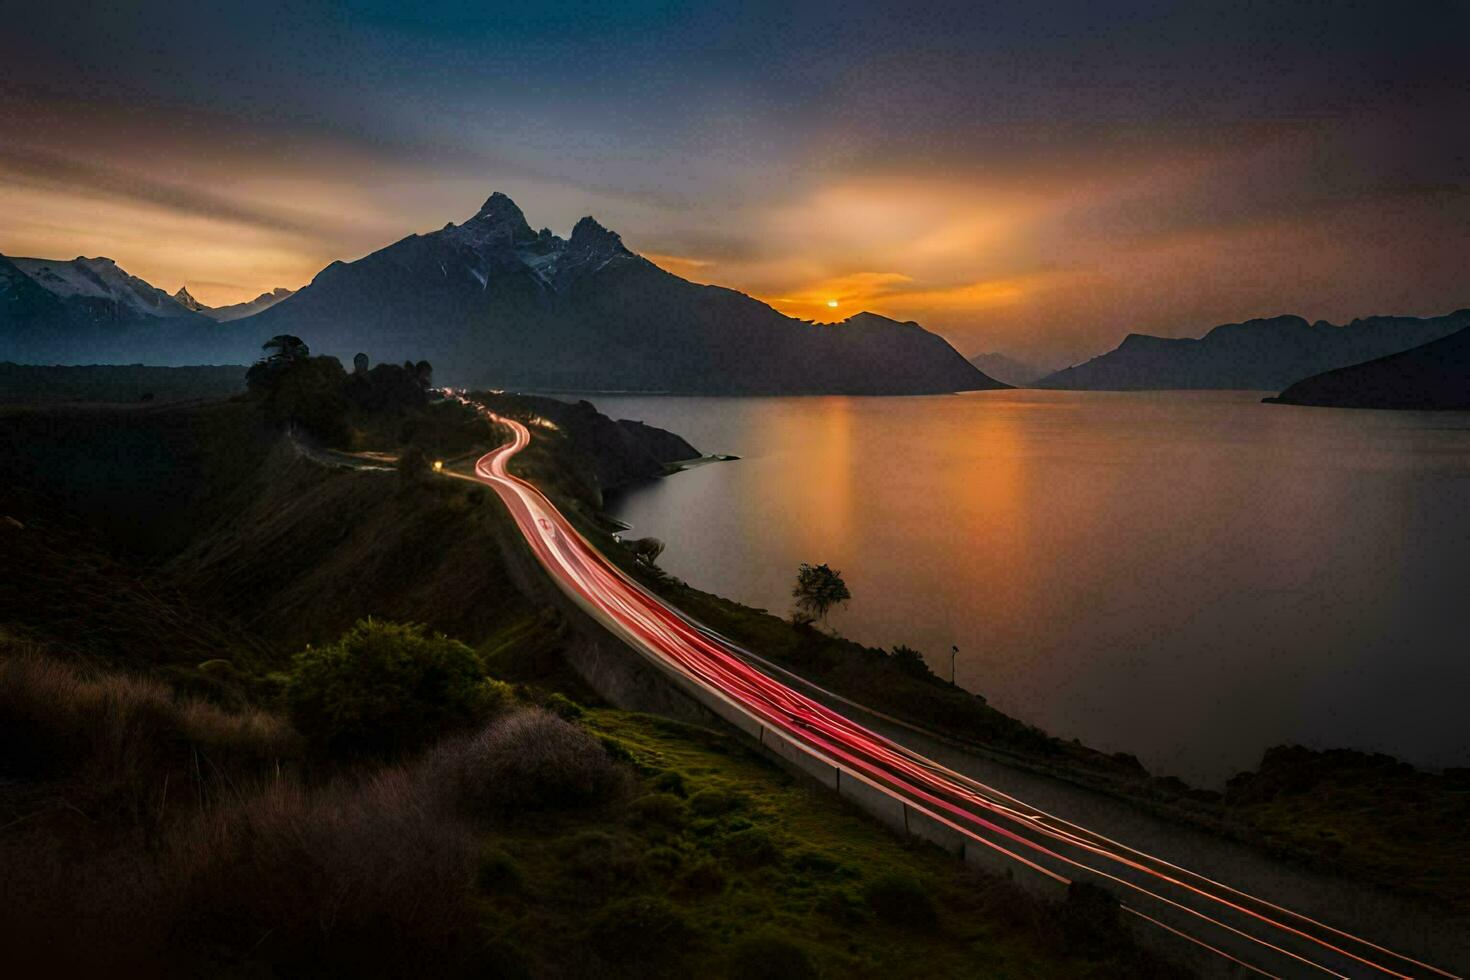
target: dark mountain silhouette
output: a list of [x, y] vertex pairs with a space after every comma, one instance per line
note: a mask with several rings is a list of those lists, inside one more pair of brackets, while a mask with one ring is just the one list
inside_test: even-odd
[[108, 258], [77, 258], [70, 261], [0, 257], [0, 360], [37, 364], [69, 364], [142, 362], [165, 365], [242, 362], [234, 348], [242, 346], [211, 320], [199, 315], [143, 280], [130, 275]]
[[994, 379], [1009, 385], [1020, 387], [1029, 387], [1040, 379], [1054, 373], [1055, 369], [1042, 367], [1014, 358], [1000, 352], [989, 352], [973, 355], [968, 361], [979, 370]]
[[1176, 339], [1131, 333], [1117, 349], [1039, 380], [1037, 388], [1100, 390], [1191, 389], [1279, 390], [1299, 379], [1420, 346], [1470, 325], [1470, 310], [1460, 310], [1445, 316], [1426, 319], [1376, 315], [1339, 326], [1323, 321], [1312, 323], [1293, 315], [1217, 326], [1201, 339]]
[[386, 360], [425, 357], [435, 364], [437, 377], [453, 383], [523, 388], [663, 391], [689, 393], [923, 393], [1004, 387], [968, 364], [944, 339], [917, 326], [864, 312], [835, 325], [818, 325], [787, 317], [763, 303], [731, 289], [694, 284], [669, 273], [626, 248], [619, 237], [588, 216], [577, 223], [568, 239], [532, 229], [511, 199], [496, 192], [470, 221], [427, 234], [413, 235], [352, 263], [333, 262], [297, 293], [261, 313], [233, 324], [254, 345], [286, 332], [306, 339], [314, 350], [348, 360], [358, 350]]
[[1470, 410], [1470, 326], [1449, 336], [1406, 351], [1306, 378], [1291, 385], [1277, 397], [1264, 399], [1268, 402], [1287, 404], [1336, 407], [1423, 410]]

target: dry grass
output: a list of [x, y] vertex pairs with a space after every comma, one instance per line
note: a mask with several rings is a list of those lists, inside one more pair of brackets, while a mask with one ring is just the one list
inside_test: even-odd
[[504, 717], [472, 737], [450, 741], [436, 750], [426, 762], [438, 785], [452, 787], [456, 804], [471, 812], [483, 815], [560, 807], [576, 807], [604, 803], [625, 793], [628, 785], [628, 773], [611, 758], [602, 744], [581, 727], [542, 709], [525, 709]]
[[176, 804], [215, 791], [251, 774], [267, 772], [277, 761], [297, 755], [299, 742], [290, 728], [276, 717], [254, 709], [233, 712], [196, 699], [179, 698], [157, 681], [116, 673], [92, 674], [17, 644], [0, 646], [0, 774], [14, 781], [56, 783], [69, 804], [95, 819], [137, 821], [167, 812], [171, 793]]
[[278, 780], [235, 806], [211, 808], [176, 836], [168, 853], [165, 876], [176, 905], [171, 920], [177, 943], [194, 947], [201, 957], [264, 965], [290, 974], [391, 975], [454, 973], [473, 947], [474, 918], [466, 896], [476, 839], [460, 820], [442, 810], [438, 796], [414, 770], [394, 766], [355, 782], [342, 781], [311, 791], [290, 780]]

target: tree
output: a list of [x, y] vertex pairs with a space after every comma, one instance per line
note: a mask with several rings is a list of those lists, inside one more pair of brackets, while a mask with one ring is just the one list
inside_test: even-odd
[[828, 613], [833, 606], [846, 604], [852, 596], [839, 572], [832, 569], [827, 564], [811, 565], [803, 562], [798, 571], [797, 582], [792, 594], [799, 610], [815, 618], [825, 625]]
[[250, 367], [246, 375], [247, 387], [253, 391], [271, 388], [291, 366], [309, 359], [310, 351], [304, 340], [292, 335], [277, 335], [266, 341], [261, 348], [268, 353]]
[[397, 466], [401, 485], [406, 486], [416, 484], [424, 481], [430, 472], [431, 466], [426, 453], [419, 446], [409, 446], [400, 455]]
[[263, 349], [271, 352], [266, 359], [271, 360], [294, 361], [304, 359], [310, 355], [309, 349], [305, 342], [298, 337], [291, 335], [276, 335], [262, 345]]

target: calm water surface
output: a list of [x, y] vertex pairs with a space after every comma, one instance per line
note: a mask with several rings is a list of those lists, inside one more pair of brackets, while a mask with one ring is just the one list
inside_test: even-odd
[[608, 503], [613, 514], [668, 543], [661, 565], [698, 587], [785, 615], [797, 564], [824, 561], [841, 570], [854, 598], [832, 621], [843, 634], [872, 645], [915, 645], [947, 677], [950, 644], [958, 644], [957, 681], [1012, 715], [1107, 750], [1135, 752], [1152, 770], [1211, 785], [1257, 762], [1264, 747], [1285, 742], [1382, 750], [1427, 766], [1470, 764], [1470, 649], [1465, 629], [1470, 598], [1470, 415], [1348, 411], [1263, 405], [1250, 393], [1091, 393], [1006, 391], [919, 398], [595, 398], [602, 411], [673, 429], [705, 452], [738, 453], [741, 461], [705, 466], [625, 492]]

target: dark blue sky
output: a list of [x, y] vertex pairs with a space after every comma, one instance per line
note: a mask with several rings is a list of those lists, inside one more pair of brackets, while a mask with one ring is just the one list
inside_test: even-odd
[[1134, 329], [1185, 334], [1224, 320], [1288, 311], [1335, 318], [1383, 311], [1434, 312], [1470, 304], [1463, 259], [1470, 237], [1466, 4], [1313, 3], [1151, 4], [700, 4], [250, 3], [231, 9], [149, 2], [122, 5], [4, 4], [0, 45], [0, 252], [110, 255], [136, 274], [220, 303], [307, 279], [324, 264], [469, 215], [493, 188], [512, 193], [534, 223], [563, 231], [589, 211], [677, 273], [742, 288], [798, 315], [844, 315], [864, 306], [938, 327], [966, 351], [993, 346], [1060, 361], [1090, 354]]

